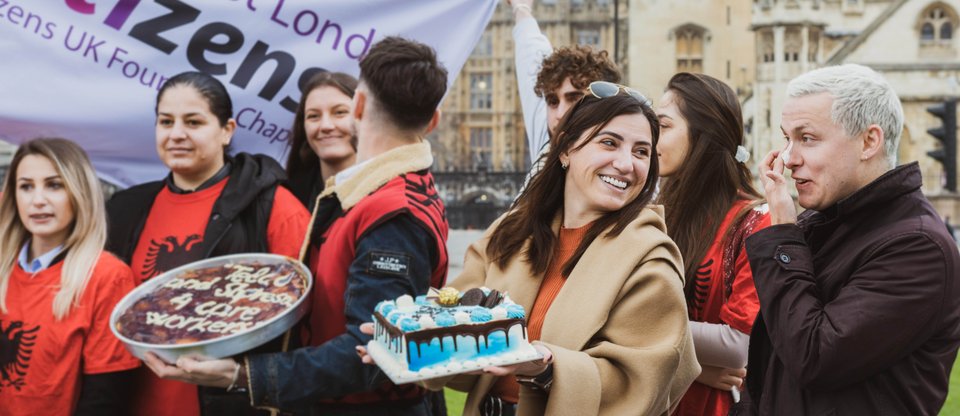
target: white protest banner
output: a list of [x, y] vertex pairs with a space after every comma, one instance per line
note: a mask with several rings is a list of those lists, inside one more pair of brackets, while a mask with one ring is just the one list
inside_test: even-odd
[[166, 171], [156, 156], [154, 133], [154, 109], [157, 90], [165, 79], [183, 71], [197, 70], [213, 74], [227, 86], [233, 100], [238, 129], [233, 141], [236, 150], [267, 154], [282, 159], [296, 106], [301, 94], [299, 85], [316, 71], [325, 70], [358, 74], [358, 60], [377, 40], [394, 35], [417, 40], [436, 49], [453, 82], [490, 19], [499, 0], [309, 0], [0, 0], [0, 138], [16, 144], [38, 136], [64, 137], [80, 143], [90, 155], [101, 177], [124, 186], [162, 178]]

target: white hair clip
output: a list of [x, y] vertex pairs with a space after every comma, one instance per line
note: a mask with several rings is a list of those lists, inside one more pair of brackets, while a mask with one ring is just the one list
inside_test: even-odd
[[750, 154], [748, 150], [742, 145], [738, 145], [737, 150], [735, 156], [735, 160], [741, 163], [745, 163], [750, 159]]

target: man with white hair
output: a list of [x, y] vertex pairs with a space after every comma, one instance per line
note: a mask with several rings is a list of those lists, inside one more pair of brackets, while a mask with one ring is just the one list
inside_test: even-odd
[[[867, 67], [850, 64], [823, 68], [802, 75], [790, 82], [780, 124], [786, 141], [784, 149], [769, 153], [759, 168], [770, 210], [772, 226], [747, 238], [747, 250], [761, 306], [750, 340], [747, 386], [754, 415], [936, 415], [946, 398], [949, 376], [960, 341], [960, 254], [936, 211], [921, 193], [921, 172], [916, 162], [896, 167], [898, 143], [903, 126], [903, 111], [896, 93], [880, 75]], [[790, 168], [803, 213], [798, 216], [783, 171]]]

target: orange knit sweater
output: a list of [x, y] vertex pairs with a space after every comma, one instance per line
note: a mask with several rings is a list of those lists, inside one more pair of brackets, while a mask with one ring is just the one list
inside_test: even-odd
[[[564, 265], [572, 256], [588, 230], [591, 224], [574, 229], [561, 228], [558, 243], [555, 248], [553, 257], [545, 273], [532, 309], [528, 314], [527, 321], [527, 334], [530, 341], [539, 340], [545, 317], [553, 301], [565, 283], [566, 279], [562, 274], [562, 269]], [[498, 397], [508, 402], [517, 403], [519, 399], [519, 386], [512, 375], [499, 378], [489, 394]]]

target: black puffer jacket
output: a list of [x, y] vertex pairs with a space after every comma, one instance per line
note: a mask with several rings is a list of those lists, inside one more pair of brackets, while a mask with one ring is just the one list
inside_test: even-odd
[[[195, 258], [186, 259], [185, 263], [223, 255], [251, 252], [267, 252], [267, 230], [276, 190], [286, 176], [281, 166], [269, 156], [240, 153], [230, 159], [231, 169], [228, 180], [220, 196], [214, 204], [205, 232], [201, 250], [190, 250]], [[129, 264], [155, 199], [165, 185], [165, 181], [156, 181], [139, 185], [117, 193], [108, 201], [108, 238], [107, 249]], [[246, 395], [227, 393], [224, 389], [201, 387], [199, 396], [202, 415], [267, 415], [271, 413], [252, 408]], [[253, 350], [257, 352], [280, 351], [283, 341], [279, 338]]]
[[[266, 238], [269, 219], [277, 186], [287, 177], [278, 162], [267, 156], [238, 153], [231, 161], [231, 171], [227, 184], [213, 207], [204, 235], [202, 250], [191, 250], [199, 255], [195, 260], [230, 254], [248, 252], [267, 252]], [[156, 181], [139, 185], [117, 193], [111, 198], [107, 205], [109, 223], [107, 249], [129, 264], [156, 196], [165, 186], [165, 181]]]

